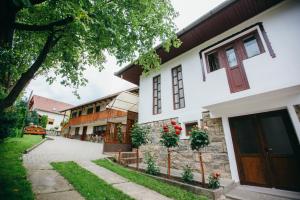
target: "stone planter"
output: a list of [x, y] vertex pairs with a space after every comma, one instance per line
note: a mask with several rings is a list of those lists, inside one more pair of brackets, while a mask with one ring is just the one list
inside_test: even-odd
[[214, 189], [210, 189], [197, 186], [189, 184], [174, 180], [165, 178], [160, 176], [155, 176], [147, 174], [146, 175], [156, 179], [173, 185], [181, 188], [187, 190], [196, 194], [203, 195], [207, 196], [208, 198], [214, 200], [218, 200], [225, 199], [224, 193], [223, 192], [223, 188]]

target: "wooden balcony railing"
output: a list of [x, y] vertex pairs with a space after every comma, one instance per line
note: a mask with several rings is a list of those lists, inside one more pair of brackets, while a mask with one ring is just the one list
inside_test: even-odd
[[104, 111], [103, 111], [86, 115], [82, 115], [78, 117], [70, 119], [68, 124], [69, 126], [76, 125], [85, 124], [94, 122], [98, 120], [103, 120], [109, 118], [123, 117], [127, 115], [127, 112], [125, 112], [117, 110], [106, 110]]

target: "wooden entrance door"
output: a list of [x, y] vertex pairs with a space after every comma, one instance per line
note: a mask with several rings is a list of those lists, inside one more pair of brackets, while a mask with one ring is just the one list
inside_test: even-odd
[[281, 111], [276, 111], [245, 116], [235, 117], [229, 119], [238, 167], [241, 184], [257, 185], [261, 186], [300, 191], [300, 170], [300, 165], [299, 142], [297, 138], [287, 110], [279, 110]]
[[82, 131], [81, 140], [86, 140], [87, 132], [87, 126], [84, 126]]
[[222, 51], [224, 55], [221, 55], [226, 59], [222, 59], [224, 63], [223, 63], [226, 69], [226, 71], [228, 79], [229, 86], [232, 93], [244, 90], [249, 89], [249, 86], [245, 71], [243, 65], [242, 61], [245, 59], [245, 56], [242, 48], [238, 41], [237, 41], [228, 46]]

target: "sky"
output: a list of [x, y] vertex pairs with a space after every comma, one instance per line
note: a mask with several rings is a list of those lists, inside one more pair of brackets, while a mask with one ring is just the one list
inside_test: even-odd
[[[116, 64], [116, 60], [113, 56], [108, 56], [104, 65], [105, 69], [100, 72], [93, 68], [94, 67], [89, 68], [85, 71], [84, 75], [89, 81], [86, 86], [78, 88], [78, 92], [80, 96], [80, 100], [72, 93], [73, 89], [71, 88], [60, 85], [59, 80], [50, 85], [46, 82], [46, 78], [44, 76], [40, 76], [30, 82], [26, 90], [25, 96], [26, 94], [27, 98], [32, 90], [33, 94], [42, 96], [57, 100], [75, 105], [76, 105], [114, 93], [120, 91], [136, 86], [113, 75], [116, 71], [120, 70], [124, 66], [120, 66]], [[225, 0], [170, 0], [175, 9], [180, 15], [175, 19], [175, 23], [180, 30], [187, 26], [194, 21], [224, 1]]]

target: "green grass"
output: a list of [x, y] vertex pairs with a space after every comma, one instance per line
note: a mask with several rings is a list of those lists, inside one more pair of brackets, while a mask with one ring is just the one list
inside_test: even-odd
[[88, 200], [132, 200], [132, 198], [120, 191], [114, 188], [103, 180], [99, 178], [95, 175], [81, 167], [74, 162], [70, 161], [71, 162], [67, 162], [51, 163], [55, 170], [56, 170], [69, 181], [78, 192], [84, 197]]
[[101, 166], [110, 170], [124, 177], [133, 182], [144, 186], [161, 194], [176, 200], [206, 200], [207, 198], [208, 197], [198, 195], [183, 189], [158, 180], [149, 176], [143, 174], [123, 167], [107, 160], [98, 160], [94, 161], [97, 165]]
[[0, 143], [0, 199], [19, 200], [28, 199], [35, 199], [32, 191], [30, 182], [27, 182], [26, 171], [22, 164], [22, 155], [25, 150], [36, 144], [42, 140], [41, 136], [24, 135], [24, 138], [9, 138], [5, 139], [3, 143]]

